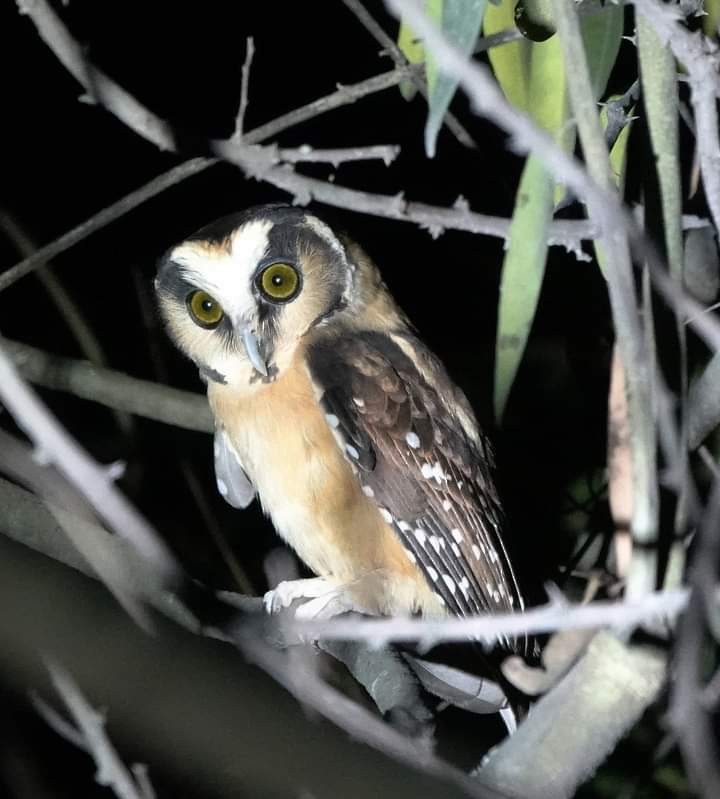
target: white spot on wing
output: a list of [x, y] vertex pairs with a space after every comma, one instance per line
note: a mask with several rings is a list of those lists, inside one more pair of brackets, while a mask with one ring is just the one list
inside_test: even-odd
[[329, 425], [334, 429], [338, 428], [339, 424], [339, 418], [334, 414], [326, 414], [326, 419]]
[[421, 472], [423, 477], [430, 480], [433, 476], [433, 467], [428, 463], [424, 463], [421, 468]]
[[439, 461], [432, 466], [431, 474], [439, 485], [443, 480], [447, 481], [448, 479], [447, 475], [445, 474]]
[[454, 539], [457, 543], [461, 543], [464, 539], [464, 537], [462, 533], [459, 529], [455, 528], [451, 529], [451, 533]]
[[380, 507], [379, 510], [382, 517], [388, 524], [392, 523], [393, 518], [390, 512], [385, 508]]
[[353, 401], [357, 407], [362, 408], [363, 408], [365, 404], [363, 399], [361, 398], [355, 398], [354, 396]]
[[414, 531], [414, 535], [419, 544], [424, 547], [426, 539], [426, 534], [421, 528], [416, 528]]
[[473, 544], [472, 546], [472, 550], [474, 557], [475, 555], [476, 560], [480, 559], [481, 552], [479, 547], [475, 544]]
[[453, 579], [448, 575], [443, 575], [443, 580], [450, 591], [454, 594], [456, 591], [457, 587]]
[[457, 544], [453, 543], [451, 546], [451, 548], [455, 557], [460, 558], [461, 556], [461, 552]]
[[399, 529], [404, 532], [408, 532], [412, 529], [410, 524], [405, 521], [401, 520], [397, 522]]
[[374, 495], [374, 491], [372, 487], [368, 485], [363, 485], [362, 488], [363, 493], [368, 497], [372, 498]]
[[346, 451], [352, 458], [357, 459], [359, 458], [359, 454], [358, 450], [352, 445], [348, 444], [346, 446]]
[[415, 555], [411, 550], [407, 549], [406, 550], [406, 554], [408, 558], [411, 563], [416, 564], [417, 560], [416, 556]]
[[438, 572], [432, 566], [428, 566], [427, 569], [428, 574], [433, 582], [435, 582], [438, 580], [439, 576]]
[[444, 500], [442, 506], [444, 511], [448, 512], [450, 511], [452, 507], [452, 503], [448, 500]]
[[439, 554], [440, 548], [440, 538], [436, 535], [430, 535], [428, 540], [437, 553]]
[[469, 595], [469, 590], [470, 584], [468, 579], [465, 575], [459, 582], [459, 586], [466, 599]]
[[408, 445], [413, 449], [417, 449], [420, 445], [420, 441], [419, 437], [416, 433], [411, 431], [406, 434], [405, 438]]

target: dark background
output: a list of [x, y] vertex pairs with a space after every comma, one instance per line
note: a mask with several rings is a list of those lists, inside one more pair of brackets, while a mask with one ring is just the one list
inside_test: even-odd
[[[611, 331], [604, 284], [596, 266], [551, 248], [546, 280], [530, 346], [501, 429], [492, 420], [492, 370], [502, 241], [451, 231], [436, 239], [415, 226], [314, 204], [311, 210], [356, 238], [380, 266], [392, 292], [469, 397], [495, 444], [512, 548], [531, 600], [541, 600], [544, 580], [556, 578], [575, 541], [561, 530], [568, 483], [593, 476], [604, 463], [605, 415]], [[254, 36], [256, 52], [251, 71], [246, 131], [324, 94], [392, 68], [392, 63], [340, 0], [317, 3], [178, 3], [73, 1], [58, 10], [93, 62], [193, 142], [231, 134], [238, 102], [246, 36]], [[82, 92], [10, 1], [2, 4], [3, 143], [2, 206], [40, 246], [180, 161], [178, 155], [161, 153], [100, 108], [80, 101]], [[56, 259], [53, 268], [86, 316], [104, 348], [110, 366], [135, 376], [201, 392], [196, 370], [168, 342], [153, 309], [152, 285], [155, 263], [164, 250], [214, 218], [259, 203], [289, 200], [284, 192], [245, 177], [229, 165], [217, 165], [162, 194]], [[236, 587], [182, 471], [189, 467], [198, 480], [210, 514], [229, 541], [258, 592], [266, 590], [262, 558], [278, 541], [256, 506], [240, 514], [224, 504], [214, 488], [209, 437], [135, 418], [131, 434], [120, 431], [109, 410], [65, 395], [43, 391], [43, 396], [74, 435], [101, 461], [125, 460], [128, 470], [120, 485], [174, 548], [191, 574], [215, 587]], [[509, 217], [522, 161], [507, 150], [503, 134], [470, 113], [462, 96], [452, 106], [477, 143], [477, 149], [464, 149], [445, 128], [440, 134], [436, 159], [426, 159], [422, 144], [425, 108], [421, 97], [407, 104], [395, 87], [280, 134], [280, 145], [329, 147], [397, 142], [403, 151], [391, 168], [375, 161], [330, 168], [301, 165], [297, 171], [324, 177], [334, 172], [336, 183], [449, 207], [461, 193], [475, 211]], [[36, 277], [29, 276], [0, 296], [0, 334], [62, 355], [80, 357], [77, 345]], [[632, 81], [634, 50], [624, 42], [620, 68], [611, 80], [611, 90], [625, 91]], [[365, 4], [394, 39], [398, 27], [379, 2]], [[21, 258], [5, 236], [0, 238], [0, 261], [6, 268]], [[592, 523], [601, 531], [608, 525], [603, 505]]]

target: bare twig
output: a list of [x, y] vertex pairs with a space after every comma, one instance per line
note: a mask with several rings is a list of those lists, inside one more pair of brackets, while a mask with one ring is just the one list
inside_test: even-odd
[[335, 148], [314, 148], [307, 145], [297, 148], [277, 148], [278, 161], [289, 163], [300, 163], [307, 162], [330, 163], [336, 166], [343, 163], [361, 160], [383, 160], [386, 165], [390, 165], [396, 158], [400, 151], [400, 147], [396, 145], [374, 145], [363, 147]]
[[30, 698], [32, 705], [48, 726], [60, 736], [81, 750], [88, 751], [88, 746], [83, 734], [79, 731], [48, 703], [43, 700], [40, 696], [32, 691]]
[[248, 103], [248, 95], [250, 70], [255, 50], [254, 45], [254, 41], [252, 37], [246, 37], [246, 54], [245, 61], [242, 68], [241, 81], [241, 90], [238, 110], [233, 138], [239, 141], [243, 140], [244, 132], [244, 120]]
[[[94, 462], [77, 443], [73, 440], [20, 377], [10, 359], [0, 347], [0, 398], [7, 409], [33, 442], [43, 458], [55, 464], [58, 468], [92, 504], [98, 514], [121, 536], [128, 539], [162, 578], [170, 583], [180, 574], [175, 560], [167, 547], [138, 512], [114, 486], [112, 474]], [[108, 586], [136, 620], [148, 625], [148, 619], [136, 600], [121, 582], [114, 580], [106, 565], [99, 561], [92, 564], [106, 580]]]
[[476, 639], [492, 643], [506, 636], [510, 637], [543, 633], [570, 628], [598, 628], [631, 629], [661, 618], [673, 618], [686, 606], [689, 591], [683, 589], [649, 593], [636, 599], [615, 602], [598, 601], [582, 605], [570, 605], [554, 603], [517, 613], [437, 620], [401, 618], [386, 619], [340, 618], [324, 622], [297, 623], [299, 632], [330, 640], [362, 640], [374, 646], [382, 646], [392, 641], [420, 641], [424, 647], [443, 642]]
[[53, 684], [74, 720], [85, 742], [84, 748], [92, 756], [96, 766], [96, 780], [99, 784], [110, 788], [118, 799], [148, 799], [118, 755], [105, 731], [104, 717], [91, 707], [69, 674], [58, 664], [47, 660], [47, 666]]
[[28, 380], [46, 388], [68, 392], [83, 399], [98, 402], [110, 408], [124, 411], [187, 429], [211, 433], [214, 429], [212, 416], [205, 396], [138, 379], [110, 369], [99, 369], [84, 361], [57, 357], [24, 344], [0, 338], [0, 345], [10, 357], [21, 374]]
[[[37, 271], [38, 279], [45, 289], [77, 342], [81, 352], [86, 358], [97, 366], [104, 367], [108, 362], [101, 344], [76, 302], [55, 275], [51, 265], [46, 263], [40, 266]], [[39, 249], [12, 214], [6, 210], [0, 210], [0, 227], [16, 247], [22, 257], [29, 258]], [[124, 412], [116, 412], [114, 416], [121, 431], [127, 434], [132, 431], [132, 418]]]
[[412, 73], [420, 71], [420, 67], [407, 67], [400, 69], [394, 69], [354, 84], [345, 86], [339, 85], [335, 91], [259, 126], [245, 136], [245, 142], [258, 143], [273, 138], [283, 131], [335, 109], [354, 103], [365, 97], [398, 85]]
[[169, 170], [95, 214], [55, 240], [37, 250], [36, 252], [0, 274], [0, 293], [21, 278], [37, 269], [42, 265], [123, 216], [135, 208], [169, 188], [217, 163], [218, 159], [193, 158]]

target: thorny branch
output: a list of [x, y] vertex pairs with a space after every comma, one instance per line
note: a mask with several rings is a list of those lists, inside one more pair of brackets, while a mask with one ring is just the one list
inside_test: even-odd
[[82, 736], [84, 747], [93, 758], [96, 765], [96, 780], [100, 785], [109, 787], [118, 799], [151, 799], [152, 795], [148, 795], [123, 763], [112, 744], [106, 732], [103, 716], [90, 705], [71, 677], [59, 664], [48, 661], [47, 666], [53, 684], [77, 726], [77, 730]]
[[[506, 239], [510, 220], [471, 212], [461, 197], [452, 209], [405, 201], [399, 198], [360, 192], [298, 176], [299, 182], [290, 190], [296, 193], [310, 193], [320, 201], [343, 207], [354, 207], [347, 204], [355, 201], [362, 212], [417, 224], [437, 233], [447, 230], [461, 230]], [[194, 158], [175, 167], [109, 206], [27, 258], [0, 274], [0, 292], [36, 269], [44, 262], [58, 255], [163, 191], [218, 163], [217, 158]], [[413, 74], [422, 72], [420, 67], [403, 66], [352, 85], [341, 86], [334, 92], [257, 127], [243, 136], [245, 145], [256, 144], [276, 136], [284, 130], [375, 93], [395, 86]], [[588, 222], [560, 221], [552, 224], [549, 241], [579, 253], [582, 240], [593, 238], [598, 231]], [[43, 28], [48, 34], [57, 27], [62, 33], [58, 40], [68, 45], [69, 35], [60, 21], [43, 2], [29, 0], [20, 6], [32, 17], [39, 15], [45, 19]], [[505, 31], [482, 42], [480, 46], [484, 49], [512, 42], [519, 34], [515, 31]], [[282, 189], [287, 176], [279, 175], [277, 184]], [[102, 84], [106, 89], [113, 83], [105, 75]], [[153, 125], [154, 130], [163, 129], [164, 124]], [[168, 138], [165, 145], [171, 149], [172, 141]], [[70, 49], [74, 53], [78, 47], [74, 43]], [[78, 70], [79, 75], [84, 76], [87, 70]], [[153, 116], [146, 108], [145, 117]], [[133, 122], [139, 123], [136, 114]], [[62, 58], [63, 63], [72, 59]]]

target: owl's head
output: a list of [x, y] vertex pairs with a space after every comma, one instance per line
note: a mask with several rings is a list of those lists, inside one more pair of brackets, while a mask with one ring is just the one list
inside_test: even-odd
[[155, 287], [161, 312], [176, 345], [196, 363], [205, 379], [241, 386], [272, 379], [289, 363], [298, 344], [308, 332], [325, 323], [350, 303], [356, 267], [347, 247], [322, 220], [290, 205], [265, 205], [215, 221], [168, 251], [159, 264]]

